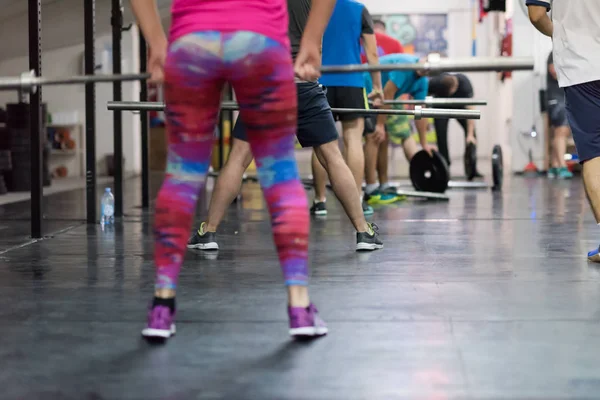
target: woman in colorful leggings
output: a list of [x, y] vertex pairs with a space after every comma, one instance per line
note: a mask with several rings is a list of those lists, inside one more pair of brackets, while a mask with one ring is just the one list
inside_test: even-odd
[[[300, 182], [294, 155], [294, 141], [297, 113], [297, 101], [289, 40], [287, 35], [288, 23], [286, 0], [173, 0], [172, 23], [168, 43], [163, 30], [155, 2], [146, 0], [131, 0], [133, 10], [150, 48], [149, 68], [154, 82], [164, 82], [169, 149], [166, 177], [157, 199], [155, 215], [155, 244], [156, 286], [148, 317], [148, 326], [141, 333], [148, 338], [167, 338], [175, 333], [175, 293], [199, 192], [205, 184], [213, 143], [213, 134], [219, 110], [222, 87], [228, 81], [234, 88], [258, 170], [260, 182], [270, 212], [274, 239], [288, 292], [288, 309], [291, 336], [319, 336], [327, 333], [327, 329], [309, 298], [307, 289], [309, 221], [306, 194]], [[334, 0], [318, 1], [312, 9], [294, 71], [301, 79], [314, 80], [319, 76], [321, 38], [335, 4]]]

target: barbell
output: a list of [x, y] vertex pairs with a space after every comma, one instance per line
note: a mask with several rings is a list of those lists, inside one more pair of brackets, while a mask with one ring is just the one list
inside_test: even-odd
[[[478, 110], [426, 109], [416, 105], [415, 110], [381, 109], [364, 109], [342, 108], [332, 108], [331, 112], [339, 114], [381, 115], [379, 114], [392, 115], [405, 115], [414, 116], [415, 119], [430, 118], [479, 119], [482, 113]], [[166, 103], [160, 102], [111, 101], [107, 103], [107, 109], [114, 111], [164, 111]], [[239, 110], [239, 105], [234, 102], [224, 102], [220, 104], [222, 110]]]
[[340, 73], [363, 72], [372, 72], [407, 71], [421, 71], [427, 74], [433, 74], [445, 72], [473, 72], [533, 70], [535, 63], [533, 58], [529, 57], [488, 57], [466, 58], [460, 59], [442, 58], [437, 54], [432, 54], [427, 57], [426, 62], [421, 63], [399, 64], [388, 64], [370, 65], [366, 64], [350, 65], [324, 66], [321, 69], [321, 73]]
[[[427, 61], [423, 63], [405, 64], [391, 64], [369, 65], [365, 64], [330, 66], [321, 67], [321, 73], [344, 73], [382, 71], [381, 72], [402, 70], [423, 71], [427, 73], [456, 72], [501, 71], [534, 70], [534, 59], [522, 57], [500, 57], [453, 59], [444, 59], [435, 54], [428, 56]], [[33, 70], [23, 73], [19, 76], [5, 77], [0, 77], [0, 91], [9, 90], [19, 90], [35, 93], [38, 86], [51, 85], [62, 85], [96, 83], [122, 81], [135, 81], [148, 79], [151, 75], [146, 73], [138, 74], [86, 75], [57, 78], [38, 77]]]
[[415, 105], [438, 106], [487, 106], [487, 100], [471, 99], [467, 98], [463, 99], [451, 98], [440, 98], [426, 97], [426, 100], [390, 100], [384, 101], [384, 104], [397, 105]]
[[423, 100], [385, 100], [383, 103], [387, 105], [414, 105], [437, 106], [486, 106], [488, 101], [466, 98], [439, 98], [427, 97]]

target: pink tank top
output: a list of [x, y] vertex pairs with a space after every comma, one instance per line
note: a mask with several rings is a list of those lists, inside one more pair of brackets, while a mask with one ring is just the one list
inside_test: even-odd
[[287, 33], [288, 27], [288, 16], [286, 0], [174, 0], [172, 7], [172, 22], [170, 30], [170, 40], [172, 41], [187, 34], [199, 31], [218, 31], [222, 32], [247, 31], [258, 33], [277, 41], [289, 47], [289, 41]]

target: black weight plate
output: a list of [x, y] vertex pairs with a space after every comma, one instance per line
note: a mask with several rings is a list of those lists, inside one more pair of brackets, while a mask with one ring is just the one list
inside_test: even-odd
[[444, 193], [448, 187], [449, 179], [449, 169], [447, 164], [443, 157], [440, 153], [433, 151], [432, 157], [423, 150], [421, 150], [414, 155], [410, 163], [410, 177], [414, 187], [418, 191], [438, 193]]
[[502, 149], [500, 145], [496, 145], [493, 147], [492, 158], [492, 165], [493, 185], [492, 190], [499, 191], [502, 189], [503, 183], [503, 162]]
[[468, 143], [465, 150], [464, 160], [465, 172], [466, 177], [468, 181], [472, 181], [475, 177], [477, 169], [477, 146], [473, 143]]

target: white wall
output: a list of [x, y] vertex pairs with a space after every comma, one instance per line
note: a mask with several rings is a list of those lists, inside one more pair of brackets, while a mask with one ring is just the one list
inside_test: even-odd
[[[107, 101], [112, 100], [112, 85], [108, 83], [96, 84], [96, 154], [98, 175], [106, 174], [105, 155], [113, 153], [113, 114], [105, 108]], [[42, 65], [42, 75], [48, 77], [60, 77], [83, 74], [83, 62], [84, 44], [71, 46], [43, 52]], [[85, 87], [81, 85], [63, 85], [61, 86], [44, 86], [42, 94], [43, 101], [47, 103], [49, 112], [78, 111], [80, 122], [85, 127]], [[140, 150], [140, 127], [139, 116], [131, 113], [123, 113], [123, 151], [125, 159], [125, 171], [137, 173], [141, 171]], [[123, 62], [122, 69], [123, 73], [139, 72], [139, 60], [131, 55], [138, 54], [139, 43], [136, 29], [123, 33], [122, 50]], [[0, 76], [9, 76], [18, 75], [29, 69], [27, 56], [13, 59], [0, 61]], [[125, 82], [123, 86], [123, 100], [139, 101], [140, 82]], [[15, 92], [0, 91], [0, 106], [18, 100]], [[97, 37], [96, 44], [97, 49], [111, 48], [111, 35]], [[112, 69], [112, 60], [109, 60], [109, 73]], [[96, 63], [101, 62], [97, 56]]]
[[[513, 55], [534, 57], [536, 61], [535, 72], [517, 72], [513, 74], [513, 95], [514, 101], [512, 130], [511, 139], [513, 143], [513, 171], [521, 171], [529, 161], [528, 151], [532, 149], [533, 159], [539, 169], [543, 169], [544, 147], [544, 124], [540, 113], [539, 96], [539, 90], [545, 87], [547, 57], [552, 48], [551, 39], [543, 36], [532, 25], [522, 7], [524, 0], [513, 0], [514, 11], [513, 22], [514, 26]], [[536, 138], [527, 137], [522, 134], [531, 132], [533, 125], [538, 133]]]
[[[480, 2], [469, 0], [429, 0], [425, 1], [401, 0], [362, 0], [372, 14], [418, 14], [427, 13], [448, 15], [448, 29], [447, 36], [449, 57], [463, 58], [472, 56], [472, 42], [473, 10]], [[482, 160], [490, 158], [493, 144], [502, 144], [506, 162], [510, 162], [510, 128], [509, 124], [512, 111], [511, 97], [512, 93], [510, 79], [504, 83], [500, 82], [496, 73], [492, 72], [483, 73], [467, 73], [473, 85], [476, 98], [488, 100], [488, 106], [480, 107], [482, 111], [482, 119], [476, 122], [479, 140], [478, 155]], [[499, 53], [501, 14], [492, 13], [480, 24], [476, 23], [477, 41], [476, 56], [497, 56]], [[457, 122], [451, 121], [449, 131], [449, 152], [453, 163], [462, 165], [464, 150], [464, 134]], [[462, 171], [462, 167], [457, 170]]]

